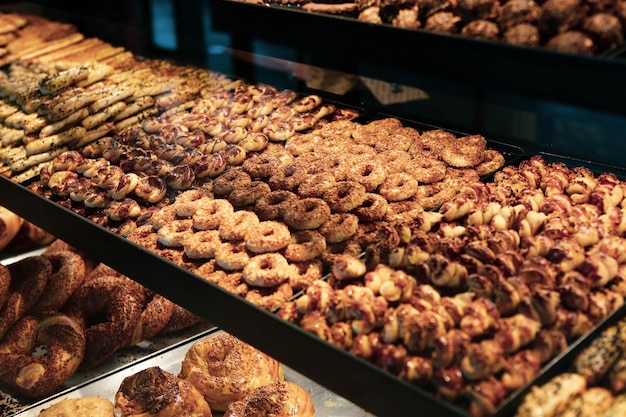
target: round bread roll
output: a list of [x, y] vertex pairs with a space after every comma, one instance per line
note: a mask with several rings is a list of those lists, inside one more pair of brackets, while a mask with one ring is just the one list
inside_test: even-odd
[[225, 411], [230, 403], [240, 400], [256, 388], [277, 381], [284, 379], [284, 370], [279, 362], [248, 344], [225, 332], [219, 332], [208, 336], [194, 343], [187, 352], [181, 366], [180, 377], [192, 383], [203, 395], [214, 411]]
[[297, 384], [289, 381], [276, 381], [276, 382], [256, 388], [241, 400], [231, 403], [225, 412], [224, 417], [315, 417], [315, 409], [311, 398], [307, 391]]
[[124, 378], [114, 398], [115, 414], [118, 417], [212, 417], [212, 410], [201, 393], [189, 382], [180, 378], [173, 374], [164, 370], [157, 366], [152, 366]]
[[78, 416], [101, 417], [114, 417], [114, 406], [110, 401], [104, 398], [93, 396], [94, 397], [72, 398], [65, 398], [40, 412], [39, 417], [74, 417]]

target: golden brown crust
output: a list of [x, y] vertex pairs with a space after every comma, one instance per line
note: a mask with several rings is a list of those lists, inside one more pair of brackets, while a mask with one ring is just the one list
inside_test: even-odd
[[[92, 369], [103, 362], [119, 349], [127, 345], [132, 338], [141, 315], [145, 295], [138, 285], [127, 278], [119, 276], [104, 276], [91, 279], [82, 284], [72, 295], [62, 310], [71, 317], [75, 318], [85, 329], [86, 343], [87, 349], [80, 368], [84, 370]], [[91, 321], [104, 315], [100, 322], [91, 323]]]
[[[3, 343], [0, 347], [0, 352], [7, 353], [0, 356], [0, 384], [21, 395], [31, 398], [41, 398], [46, 397], [55, 392], [77, 369], [83, 357], [85, 350], [85, 336], [81, 325], [70, 317], [63, 314], [56, 314], [40, 318], [33, 316], [26, 316], [16, 323], [7, 334]], [[46, 346], [46, 355], [33, 355], [33, 349], [37, 346]]]
[[231, 402], [239, 400], [256, 388], [284, 378], [283, 369], [279, 362], [229, 334], [224, 332], [220, 332], [211, 335], [194, 343], [188, 351], [183, 361], [179, 376], [193, 384], [201, 392], [214, 411], [224, 411]]
[[56, 312], [60, 310], [75, 290], [81, 285], [85, 278], [85, 263], [80, 255], [75, 252], [68, 251], [51, 254], [43, 254], [50, 262], [53, 269], [42, 294], [30, 311], [33, 313], [46, 312]]
[[307, 391], [297, 384], [289, 381], [277, 381], [258, 388], [251, 392], [243, 399], [230, 404], [223, 417], [315, 417], [315, 409], [311, 398]]
[[122, 382], [115, 396], [115, 405], [116, 415], [123, 417], [139, 417], [148, 415], [158, 417], [186, 416], [191, 417], [212, 417], [212, 411], [200, 392], [189, 382], [169, 372], [163, 370], [157, 366], [153, 366], [126, 377]]
[[39, 417], [71, 417], [84, 415], [88, 415], [91, 417], [114, 417], [114, 407], [110, 400], [100, 397], [82, 397], [80, 398], [65, 398], [51, 405], [40, 412]]
[[11, 278], [8, 298], [0, 312], [0, 338], [5, 335], [12, 325], [22, 318], [37, 301], [43, 292], [48, 278], [52, 272], [52, 266], [49, 260], [42, 255], [28, 257], [21, 260], [8, 266]]

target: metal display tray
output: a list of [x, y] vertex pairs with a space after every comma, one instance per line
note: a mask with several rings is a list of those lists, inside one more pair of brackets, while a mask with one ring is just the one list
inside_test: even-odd
[[[61, 392], [40, 402], [33, 404], [14, 415], [16, 417], [26, 417], [38, 415], [41, 411], [49, 407], [53, 404], [65, 398], [77, 398], [91, 396], [100, 396], [113, 402], [115, 394], [124, 378], [153, 366], [158, 366], [162, 369], [176, 375], [180, 370], [185, 354], [192, 344], [203, 338], [220, 331], [216, 327], [197, 334], [167, 348], [154, 353], [120, 368]], [[372, 416], [369, 413], [343, 398], [331, 392], [290, 368], [285, 366], [285, 379], [297, 383], [309, 393], [313, 402], [317, 416], [322, 417], [340, 416], [345, 417], [361, 417]], [[214, 412], [214, 416], [221, 416], [222, 412]]]
[[626, 61], [618, 54], [590, 56], [561, 53], [541, 48], [510, 45], [503, 42], [471, 39], [463, 36], [436, 33], [424, 30], [399, 28], [389, 25], [362, 22], [354, 18], [307, 12], [294, 7], [256, 5], [236, 0], [211, 0], [211, 25], [216, 30], [228, 33], [233, 39], [232, 44], [235, 49], [251, 48], [253, 41], [262, 40], [291, 47], [310, 59], [309, 64], [353, 73], [357, 67], [360, 75], [379, 78], [383, 70], [394, 77], [393, 82], [419, 87], [422, 75], [515, 93], [525, 96], [625, 114], [622, 97], [626, 94], [626, 85], [623, 81], [623, 75], [626, 71]]
[[[155, 291], [165, 294], [173, 301], [204, 317], [218, 327], [233, 334], [270, 355], [329, 390], [378, 416], [412, 416], [417, 408], [426, 416], [446, 415], [452, 417], [469, 417], [468, 411], [442, 401], [431, 392], [408, 383], [364, 360], [337, 348], [297, 326], [277, 318], [273, 313], [259, 308], [180, 267], [87, 220], [57, 204], [5, 178], [0, 178], [0, 203], [62, 239]], [[625, 310], [623, 306], [597, 326], [595, 330], [573, 342], [567, 350], [547, 364], [530, 383], [512, 394], [500, 406], [493, 417], [510, 417], [529, 388], [533, 385], [546, 380], [562, 370], [583, 344], [607, 323], [624, 316]], [[563, 162], [572, 167], [584, 165], [597, 172], [606, 172], [609, 167], [602, 166], [549, 154], [542, 154], [548, 161]], [[609, 170], [621, 176], [620, 170]], [[533, 156], [526, 153], [525, 158]]]

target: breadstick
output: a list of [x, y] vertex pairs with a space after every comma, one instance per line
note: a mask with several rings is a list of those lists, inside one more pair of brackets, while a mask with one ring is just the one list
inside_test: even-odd
[[143, 96], [145, 97], [140, 97], [134, 101], [127, 103], [126, 108], [122, 111], [113, 117], [113, 121], [119, 121], [129, 117], [133, 115], [154, 105], [155, 101], [153, 97], [149, 96]]
[[41, 171], [41, 169], [50, 164], [50, 161], [45, 161], [21, 172], [12, 176], [11, 179], [15, 182], [22, 183], [35, 177], [39, 175]]
[[179, 113], [183, 111], [187, 110], [191, 108], [196, 104], [196, 100], [191, 100], [184, 102], [173, 107], [169, 108], [160, 115], [163, 117], [167, 117], [176, 113]]
[[19, 144], [25, 136], [25, 133], [23, 129], [15, 129], [8, 127], [2, 126], [0, 129], [0, 135], [2, 146], [6, 147]]
[[131, 87], [119, 86], [119, 88], [115, 89], [108, 95], [99, 99], [94, 102], [89, 106], [92, 112], [97, 112], [115, 103], [126, 99], [134, 94], [135, 89]]
[[41, 130], [48, 123], [46, 119], [37, 115], [36, 113], [32, 113], [38, 116], [37, 117], [30, 118], [24, 121], [23, 127], [25, 134], [30, 134], [35, 133]]
[[[15, 39], [16, 39], [16, 35], [13, 33], [7, 33], [3, 34], [0, 34], [0, 45], [4, 46]], [[4, 49], [3, 53], [8, 53], [8, 51], [6, 48], [2, 48]]]
[[58, 147], [66, 145], [83, 137], [87, 130], [81, 126], [75, 126], [65, 131], [35, 140], [25, 145], [26, 153], [28, 155], [34, 155], [46, 152]]
[[5, 163], [0, 162], [0, 176], [7, 177], [7, 178], [11, 177], [12, 173], [11, 172], [10, 166], [3, 164]]
[[45, 95], [56, 92], [77, 82], [86, 78], [89, 74], [88, 68], [81, 66], [73, 67], [66, 70], [63, 70], [45, 77], [39, 84], [39, 91]]
[[91, 68], [89, 74], [86, 79], [80, 81], [75, 84], [79, 87], [86, 87], [104, 79], [113, 72], [113, 68], [111, 66], [104, 64], [96, 63], [89, 67]]
[[61, 131], [81, 121], [89, 115], [89, 111], [86, 107], [79, 110], [60, 120], [46, 126], [42, 128], [39, 134], [40, 138], [46, 137]]
[[163, 94], [157, 97], [155, 104], [159, 110], [163, 111], [175, 106], [186, 102], [192, 99], [196, 93], [193, 89], [184, 89], [182, 88], [175, 91], [168, 93]]
[[43, 162], [49, 161], [55, 158], [55, 157], [68, 150], [68, 147], [61, 147], [50, 151], [32, 155], [14, 162], [10, 165], [12, 172], [17, 173], [33, 167]]
[[20, 146], [21, 147], [6, 148], [0, 149], [0, 159], [4, 162], [10, 164], [20, 159], [24, 159], [26, 156], [26, 151], [24, 147]]
[[8, 127], [12, 127], [18, 129], [24, 128], [25, 124], [29, 121], [34, 119], [38, 117], [38, 113], [33, 113], [27, 114], [21, 111], [15, 112], [9, 116], [5, 119], [4, 124]]
[[135, 125], [148, 118], [158, 113], [158, 109], [155, 107], [151, 107], [135, 115], [122, 120], [115, 123], [115, 127], [117, 130], [121, 130], [129, 126]]
[[134, 63], [134, 56], [131, 51], [126, 51], [119, 54], [108, 57], [105, 59], [101, 59], [100, 62], [111, 66], [115, 69], [121, 69], [129, 66]]
[[77, 149], [81, 148], [96, 140], [101, 138], [105, 136], [114, 130], [115, 126], [113, 122], [108, 122], [99, 126], [94, 129], [87, 131], [83, 137], [77, 142], [73, 144], [73, 147]]
[[123, 101], [119, 101], [114, 103], [98, 112], [91, 115], [82, 120], [81, 125], [86, 129], [92, 129], [100, 125], [112, 117], [124, 110], [127, 104]]
[[8, 19], [5, 18], [3, 14], [0, 17], [0, 34], [6, 34], [8, 33], [15, 32], [18, 28], [13, 22]]
[[85, 91], [73, 96], [66, 100], [61, 102], [53, 107], [48, 113], [47, 116], [50, 121], [57, 121], [65, 118], [79, 110], [84, 108], [86, 109], [88, 105], [97, 99], [97, 95], [91, 92]]
[[134, 97], [137, 98], [145, 96], [155, 96], [166, 93], [172, 91], [175, 87], [174, 83], [168, 82], [166, 80], [157, 79], [146, 82], [147, 83], [142, 82], [138, 85], [135, 94], [134, 92]]
[[54, 62], [62, 60], [66, 56], [83, 50], [94, 46], [103, 43], [103, 41], [97, 38], [89, 38], [49, 53], [45, 54], [41, 56], [37, 57], [37, 61], [45, 64]]
[[30, 60], [36, 57], [62, 48], [80, 41], [84, 39], [84, 35], [78, 32], [77, 32], [63, 38], [57, 39], [53, 41], [47, 42], [42, 46], [38, 47], [31, 51], [19, 54], [19, 60]]
[[0, 104], [0, 119], [4, 119], [14, 113], [18, 111], [19, 109], [18, 107], [10, 103], [4, 102], [4, 103]]

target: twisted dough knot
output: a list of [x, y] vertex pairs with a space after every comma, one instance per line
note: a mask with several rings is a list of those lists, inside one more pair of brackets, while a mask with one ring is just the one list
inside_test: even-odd
[[470, 380], [480, 380], [488, 377], [500, 371], [504, 367], [505, 361], [504, 352], [501, 345], [496, 341], [492, 339], [486, 339], [476, 343], [470, 344], [467, 349], [466, 355], [462, 359], [460, 363], [461, 370], [465, 379]]
[[347, 286], [334, 292], [332, 306], [328, 313], [328, 320], [332, 323], [339, 321], [352, 321], [352, 325], [353, 331], [357, 334], [370, 332], [374, 329], [382, 325], [388, 305], [387, 301], [381, 296], [376, 296], [373, 291], [367, 288], [354, 285], [347, 285]]
[[500, 320], [500, 314], [494, 302], [487, 298], [479, 298], [467, 306], [466, 314], [461, 320], [459, 324], [460, 328], [473, 337], [483, 336], [494, 330], [497, 326]]
[[543, 174], [540, 184], [541, 189], [543, 189], [546, 196], [549, 197], [558, 194], [563, 194], [569, 183], [571, 175], [571, 172], [569, 168], [563, 164], [557, 163], [552, 163], [544, 176]]
[[383, 265], [377, 265], [376, 269], [365, 274], [365, 285], [376, 293], [381, 295], [390, 302], [400, 301], [404, 302], [408, 301], [413, 294], [413, 291], [417, 285], [415, 277], [409, 275], [405, 272], [400, 270], [394, 270]]
[[589, 196], [589, 202], [596, 205], [604, 212], [613, 207], [619, 206], [622, 202], [624, 195], [624, 184], [612, 173], [602, 173], [597, 178], [597, 184]]

